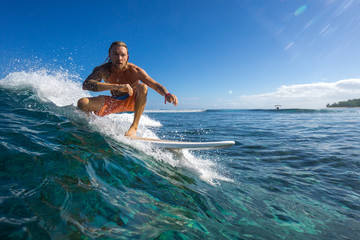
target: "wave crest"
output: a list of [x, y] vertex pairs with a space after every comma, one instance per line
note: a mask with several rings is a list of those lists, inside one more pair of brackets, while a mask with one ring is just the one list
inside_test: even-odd
[[63, 71], [52, 72], [45, 69], [40, 70], [32, 71], [25, 71], [15, 72], [8, 74], [5, 78], [0, 80], [0, 86], [3, 88], [19, 90], [33, 89], [41, 100], [47, 102], [51, 102], [60, 107], [70, 105], [76, 105], [78, 99], [84, 97], [91, 96], [88, 92], [83, 90], [78, 76], [70, 74], [69, 72]]

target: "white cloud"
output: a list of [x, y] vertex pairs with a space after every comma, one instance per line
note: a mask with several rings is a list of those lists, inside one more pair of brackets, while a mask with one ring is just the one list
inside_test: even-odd
[[325, 108], [327, 103], [331, 104], [335, 102], [347, 100], [349, 99], [360, 98], [360, 79], [348, 79], [346, 80], [342, 80], [332, 83], [321, 82], [317, 83], [282, 86], [274, 92], [255, 95], [245, 95], [238, 97], [239, 101], [238, 103], [240, 108], [272, 108], [276, 105], [282, 105], [282, 108]]
[[229, 90], [228, 93], [230, 96], [233, 92], [233, 90]]

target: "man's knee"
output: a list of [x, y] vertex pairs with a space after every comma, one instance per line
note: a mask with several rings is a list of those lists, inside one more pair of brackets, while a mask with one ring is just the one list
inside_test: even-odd
[[148, 91], [148, 86], [146, 84], [142, 83], [140, 83], [136, 88], [136, 94], [142, 96], [146, 96]]
[[87, 98], [82, 98], [78, 100], [77, 104], [78, 108], [82, 110], [86, 110], [89, 103], [89, 99]]

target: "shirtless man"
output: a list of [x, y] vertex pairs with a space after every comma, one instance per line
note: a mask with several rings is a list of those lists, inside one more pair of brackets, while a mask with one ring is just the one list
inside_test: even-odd
[[99, 116], [104, 116], [113, 113], [132, 111], [134, 112], [134, 119], [132, 124], [129, 129], [125, 134], [125, 136], [135, 137], [140, 119], [145, 107], [148, 87], [152, 88], [161, 95], [165, 97], [165, 102], [173, 103], [176, 107], [178, 101], [176, 96], [168, 92], [166, 88], [154, 80], [141, 68], [133, 64], [128, 62], [129, 56], [126, 44], [122, 42], [113, 42], [109, 49], [108, 62], [104, 64], [94, 68], [93, 72], [87, 77], [83, 84], [83, 90], [87, 90], [96, 92], [110, 90], [112, 96], [107, 96], [101, 95], [96, 97], [82, 98], [78, 101], [78, 108], [86, 112], [93, 112]]

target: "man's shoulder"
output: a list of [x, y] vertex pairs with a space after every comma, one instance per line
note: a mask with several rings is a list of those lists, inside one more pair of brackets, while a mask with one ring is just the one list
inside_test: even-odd
[[136, 65], [132, 63], [128, 63], [127, 66], [129, 70], [133, 70], [142, 69]]
[[107, 78], [110, 74], [111, 70], [111, 65], [110, 65], [111, 63], [109, 62], [107, 63], [105, 63], [101, 65], [97, 66], [93, 69], [93, 73], [95, 73], [103, 78]]
[[132, 73], [139, 73], [144, 72], [144, 70], [138, 66], [132, 63], [128, 63], [128, 71]]
[[111, 64], [112, 63], [108, 62], [106, 63], [105, 63], [95, 67], [94, 70], [95, 71], [109, 71], [111, 66]]

